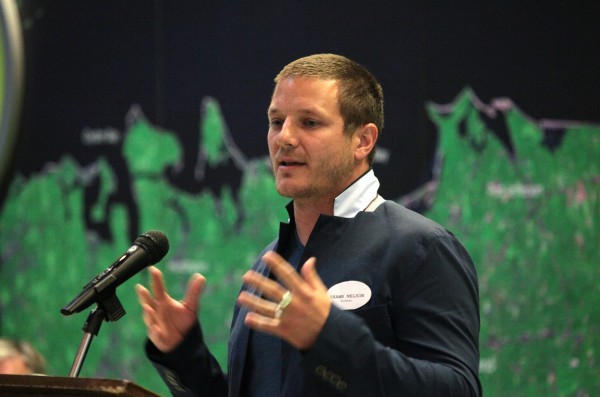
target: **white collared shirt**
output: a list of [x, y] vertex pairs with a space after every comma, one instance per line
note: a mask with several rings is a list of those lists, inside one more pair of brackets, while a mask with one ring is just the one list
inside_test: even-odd
[[[380, 184], [372, 169], [370, 170], [335, 198], [334, 203], [334, 216], [349, 218], [355, 217], [358, 212], [366, 210], [375, 200], [380, 198], [378, 191]], [[382, 198], [378, 204], [384, 201]], [[374, 208], [369, 209], [374, 211]]]

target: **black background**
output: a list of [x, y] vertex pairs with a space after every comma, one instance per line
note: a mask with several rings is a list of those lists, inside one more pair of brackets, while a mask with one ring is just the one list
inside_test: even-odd
[[132, 104], [139, 104], [147, 118], [154, 124], [177, 133], [186, 151], [184, 169], [167, 172], [173, 183], [192, 192], [201, 188], [192, 173], [196, 161], [200, 103], [206, 95], [217, 99], [236, 143], [247, 157], [266, 156], [266, 110], [273, 87], [272, 77], [288, 62], [310, 53], [331, 52], [345, 55], [367, 66], [382, 82], [386, 98], [386, 124], [379, 144], [392, 152], [389, 164], [376, 166], [384, 197], [396, 198], [431, 178], [430, 167], [437, 136], [425, 113], [424, 102], [449, 103], [464, 88], [470, 86], [485, 103], [496, 97], [509, 97], [531, 117], [599, 122], [600, 114], [599, 6], [566, 2], [546, 4], [511, 1], [493, 5], [465, 2], [352, 1], [289, 1], [267, 2], [100, 0], [76, 2], [65, 0], [24, 0], [19, 2], [25, 40], [26, 80], [21, 130], [11, 172], [29, 176], [69, 152], [84, 166], [105, 155], [120, 176], [116, 200], [130, 201], [129, 180], [119, 146], [84, 147], [80, 139], [83, 128], [125, 128], [125, 116]]

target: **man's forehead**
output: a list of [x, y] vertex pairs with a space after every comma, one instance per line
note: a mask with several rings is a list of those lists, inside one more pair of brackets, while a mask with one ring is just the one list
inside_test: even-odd
[[276, 83], [274, 91], [281, 86], [290, 85], [296, 83], [301, 83], [319, 85], [332, 85], [336, 86], [340, 84], [338, 79], [306, 75], [296, 76], [298, 75], [292, 75], [281, 79]]
[[277, 112], [282, 107], [292, 103], [299, 108], [296, 110], [308, 113], [315, 112], [323, 105], [331, 103], [330, 98], [327, 98], [329, 92], [334, 94], [337, 104], [338, 88], [338, 80], [330, 80], [308, 77], [296, 77], [294, 78], [288, 78], [279, 82], [275, 87], [267, 113]]

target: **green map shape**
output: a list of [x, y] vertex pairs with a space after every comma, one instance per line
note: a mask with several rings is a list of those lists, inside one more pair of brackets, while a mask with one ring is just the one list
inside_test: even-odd
[[[479, 272], [482, 317], [481, 338], [481, 378], [486, 396], [549, 396], [592, 395], [600, 389], [598, 373], [599, 327], [599, 239], [600, 127], [580, 124], [568, 129], [561, 144], [552, 151], [541, 145], [542, 132], [537, 123], [515, 107], [497, 115], [504, 118], [516, 149], [514, 160], [482, 119], [470, 89], [459, 94], [449, 111], [428, 103], [427, 109], [440, 134], [439, 153], [442, 160], [439, 177], [427, 193], [433, 205], [426, 215], [447, 226], [463, 241], [473, 256]], [[87, 313], [64, 317], [58, 311], [90, 280], [130, 246], [129, 231], [131, 215], [123, 204], [108, 204], [108, 197], [115, 191], [119, 177], [105, 159], [100, 158], [91, 166], [83, 167], [67, 154], [58, 164], [50, 164], [32, 178], [16, 177], [0, 214], [0, 335], [31, 340], [48, 359], [50, 375], [67, 376], [83, 334], [81, 328]], [[205, 167], [214, 167], [233, 159], [243, 173], [238, 193], [225, 185], [217, 195], [207, 189], [194, 195], [170, 185], [164, 174], [165, 168], [180, 163], [183, 151], [177, 135], [149, 123], [138, 108], [130, 112], [122, 144], [137, 208], [140, 232], [158, 228], [169, 237], [170, 251], [158, 266], [164, 272], [171, 295], [181, 297], [191, 273], [202, 272], [209, 280], [201, 303], [201, 320], [208, 345], [224, 366], [232, 308], [240, 286], [240, 278], [267, 243], [276, 236], [279, 222], [288, 219], [283, 207], [288, 201], [276, 194], [267, 158], [247, 160], [235, 155], [218, 103], [209, 97], [202, 104], [203, 111], [198, 130]], [[115, 323], [105, 323], [91, 345], [80, 376], [131, 380], [164, 396], [169, 393], [143, 353], [145, 330], [133, 287], [135, 283], [149, 284], [145, 270], [117, 289], [127, 315]], [[101, 187], [91, 210], [93, 221], [109, 223], [112, 240], [103, 240], [85, 227], [85, 189], [94, 181]]]
[[497, 113], [507, 127], [514, 149], [512, 158], [495, 134], [488, 128], [476, 106], [478, 100], [471, 90], [465, 89], [456, 99], [450, 111], [439, 112], [439, 108], [429, 103], [427, 111], [439, 130], [442, 162], [434, 205], [427, 215], [449, 228], [465, 243], [477, 266], [479, 276], [482, 326], [480, 335], [481, 355], [480, 373], [485, 396], [591, 396], [600, 393], [600, 370], [598, 353], [600, 346], [600, 253], [600, 127], [580, 123], [564, 123], [567, 127], [562, 142], [553, 151], [542, 145], [543, 133], [538, 123], [513, 105]]

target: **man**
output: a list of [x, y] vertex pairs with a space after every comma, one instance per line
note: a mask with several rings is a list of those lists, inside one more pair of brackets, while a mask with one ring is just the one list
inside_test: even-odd
[[166, 293], [162, 275], [156, 268], [151, 268], [153, 296], [143, 287], [137, 286], [148, 334], [147, 353], [175, 396], [436, 396], [480, 396], [481, 390], [478, 378], [478, 341], [479, 325], [478, 290], [475, 269], [469, 255], [454, 236], [435, 223], [377, 195], [379, 183], [371, 168], [376, 141], [383, 126], [383, 92], [377, 80], [363, 67], [340, 55], [320, 54], [299, 59], [286, 66], [275, 79], [276, 84], [268, 111], [268, 146], [278, 193], [293, 200], [288, 206], [290, 222], [281, 225], [279, 237], [270, 244], [243, 279], [244, 284], [235, 307], [230, 337], [227, 374], [222, 370], [205, 345], [197, 318], [199, 296], [206, 284], [203, 275], [192, 276], [184, 300], [177, 302]]
[[0, 374], [28, 375], [33, 374], [44, 374], [46, 369], [45, 358], [28, 342], [0, 338]]

